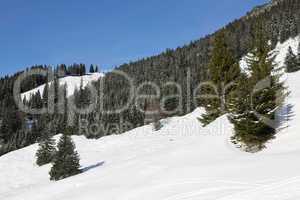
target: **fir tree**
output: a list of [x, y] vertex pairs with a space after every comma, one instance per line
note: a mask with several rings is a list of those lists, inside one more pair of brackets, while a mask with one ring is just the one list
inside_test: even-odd
[[54, 158], [56, 151], [55, 145], [55, 141], [50, 135], [48, 131], [47, 131], [39, 143], [39, 148], [36, 154], [37, 159], [36, 161], [37, 165], [41, 166], [51, 163], [54, 159]]
[[48, 105], [48, 93], [49, 85], [48, 81], [47, 81], [44, 88], [42, 96], [44, 106], [47, 107]]
[[299, 41], [297, 52], [297, 65], [299, 71], [300, 68], [300, 43]]
[[268, 38], [265, 34], [263, 23], [259, 22], [255, 30], [255, 36], [252, 49], [247, 59], [250, 73], [250, 77], [243, 76], [239, 83], [238, 90], [234, 92], [234, 97], [231, 102], [231, 108], [229, 118], [234, 125], [235, 134], [232, 138], [233, 142], [240, 145], [245, 151], [254, 152], [258, 151], [265, 147], [266, 142], [275, 137], [277, 123], [275, 119], [275, 113], [278, 107], [281, 106], [285, 96], [283, 83], [279, 81], [281, 68], [278, 68], [274, 60], [276, 56], [272, 51]]
[[[214, 40], [214, 47], [212, 52], [212, 56], [208, 67], [209, 71], [210, 80], [210, 84], [203, 88], [202, 94], [206, 95], [208, 97], [203, 100], [206, 113], [201, 116], [200, 120], [204, 126], [215, 120], [218, 117], [226, 113], [227, 109], [226, 100], [232, 90], [231, 86], [234, 82], [240, 75], [240, 70], [239, 66], [233, 56], [225, 40], [225, 35], [224, 31], [220, 31], [216, 36]], [[212, 98], [208, 95], [213, 95], [216, 96]]]
[[79, 161], [79, 156], [77, 152], [75, 150], [75, 145], [70, 136], [63, 134], [65, 135], [62, 135], [59, 141], [57, 146], [58, 150], [55, 156], [53, 165], [50, 172], [49, 172], [51, 181], [52, 180], [56, 180], [55, 181], [63, 179], [81, 173]]
[[93, 64], [92, 66], [91, 64], [89, 72], [92, 73], [94, 73], [95, 72]]
[[86, 68], [84, 64], [80, 64], [79, 67], [79, 75], [82, 76], [86, 74]]
[[289, 73], [291, 73], [299, 70], [300, 69], [298, 63], [298, 61], [299, 57], [297, 60], [297, 56], [293, 53], [293, 51], [291, 47], [289, 47], [288, 52], [286, 56], [285, 61], [286, 71]]
[[300, 57], [300, 43], [299, 41], [297, 51], [297, 56], [299, 60]]

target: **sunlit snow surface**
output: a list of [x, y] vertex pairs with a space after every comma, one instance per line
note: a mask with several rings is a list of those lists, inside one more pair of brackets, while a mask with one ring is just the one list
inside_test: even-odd
[[[221, 117], [204, 129], [197, 119], [203, 111], [199, 109], [183, 117], [176, 117], [163, 120], [164, 127], [159, 131], [153, 133], [151, 125], [138, 128], [121, 135], [104, 137], [98, 140], [88, 140], [83, 137], [73, 136], [81, 157], [81, 166], [86, 169], [85, 173], [57, 182], [50, 182], [48, 175], [50, 165], [38, 168], [35, 164], [36, 144], [0, 157], [0, 200], [51, 200], [55, 199], [64, 200], [199, 200], [300, 200], [300, 91], [298, 87], [300, 83], [300, 71], [286, 76], [287, 84], [291, 92], [286, 104], [293, 106], [290, 115], [290, 120], [285, 122], [287, 128], [278, 133], [277, 138], [269, 143], [264, 151], [256, 154], [251, 154], [242, 152], [231, 144], [232, 126], [228, 121], [226, 116]], [[281, 51], [286, 51], [286, 44], [281, 44]], [[298, 41], [289, 40], [293, 46]], [[280, 53], [282, 60], [286, 52]]]
[[[100, 73], [91, 73], [93, 74], [89, 74], [82, 76], [69, 76], [62, 78], [59, 79], [60, 86], [61, 85], [65, 85], [66, 83], [67, 89], [67, 95], [68, 97], [72, 96], [76, 88], [79, 89], [82, 80], [83, 86], [83, 87], [87, 86], [89, 84], [94, 81], [97, 81], [99, 78], [104, 76], [104, 74]], [[30, 99], [31, 95], [35, 94], [39, 91], [42, 96], [43, 92], [43, 91], [45, 87], [45, 84], [42, 85], [34, 89], [29, 91], [22, 94], [21, 95], [22, 100], [25, 96], [27, 100]]]
[[[284, 64], [287, 52], [288, 52], [288, 48], [291, 47], [295, 55], [296, 53], [297, 55], [299, 42], [300, 40], [300, 36], [296, 36], [298, 37], [288, 39], [286, 42], [282, 43], [278, 43], [273, 51], [273, 53], [277, 55], [276, 59], [275, 60], [279, 67], [282, 67]], [[240, 67], [241, 67], [243, 71], [248, 73], [247, 60], [247, 56], [245, 56], [241, 59], [240, 63]]]

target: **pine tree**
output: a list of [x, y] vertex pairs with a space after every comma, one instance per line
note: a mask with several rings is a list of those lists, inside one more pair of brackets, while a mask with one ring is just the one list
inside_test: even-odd
[[93, 64], [92, 66], [91, 64], [89, 72], [92, 73], [94, 73], [95, 72]]
[[47, 81], [44, 88], [42, 96], [44, 106], [47, 107], [48, 105], [48, 93], [49, 85], [48, 81]]
[[39, 148], [37, 151], [36, 155], [37, 159], [36, 161], [37, 165], [42, 166], [46, 164], [48, 164], [54, 161], [54, 157], [56, 152], [55, 144], [55, 140], [50, 136], [49, 131], [46, 131], [46, 133], [44, 133], [43, 137], [39, 143]]
[[67, 89], [67, 85], [65, 84], [59, 87], [60, 94], [60, 98], [61, 98], [58, 104], [57, 103], [57, 108], [60, 112], [59, 114], [55, 114], [55, 117], [58, 125], [57, 126], [57, 130], [60, 132], [58, 133], [65, 132], [68, 122], [68, 111], [69, 113], [68, 106]]
[[275, 59], [276, 55], [272, 51], [268, 38], [265, 34], [263, 23], [261, 22], [257, 24], [252, 50], [248, 56], [247, 61], [250, 73], [250, 77], [246, 77], [246, 75], [240, 79], [237, 91], [234, 94], [231, 102], [231, 108], [229, 118], [234, 125], [235, 134], [232, 138], [233, 142], [241, 146], [245, 151], [254, 152], [258, 151], [264, 148], [266, 142], [275, 137], [277, 123], [275, 119], [275, 113], [278, 107], [282, 105], [285, 97], [283, 84], [279, 81], [281, 69], [276, 66]]
[[299, 41], [297, 52], [297, 66], [299, 70], [300, 68], [300, 43]]
[[[220, 31], [216, 36], [214, 40], [214, 47], [212, 52], [212, 56], [208, 68], [209, 68], [210, 84], [203, 88], [202, 95], [207, 95], [208, 98], [202, 99], [204, 107], [205, 107], [206, 113], [201, 116], [200, 120], [204, 126], [215, 120], [218, 117], [226, 113], [227, 111], [226, 100], [233, 88], [229, 85], [233, 85], [234, 81], [238, 78], [240, 74], [240, 70], [239, 66], [233, 56], [225, 40], [226, 37], [224, 31]], [[215, 95], [214, 98], [209, 97], [209, 95]]]
[[285, 61], [286, 71], [289, 73], [291, 73], [299, 70], [300, 68], [298, 65], [298, 61], [297, 57], [293, 52], [292, 48], [290, 47], [289, 46], [288, 52], [286, 56]]
[[82, 76], [86, 74], [86, 68], [84, 64], [80, 64], [79, 67], [79, 75]]
[[75, 150], [75, 145], [70, 136], [63, 134], [65, 135], [62, 135], [59, 141], [57, 146], [58, 150], [55, 156], [53, 165], [49, 173], [50, 175], [50, 179], [55, 181], [63, 179], [81, 173], [79, 161], [79, 156], [77, 152]]

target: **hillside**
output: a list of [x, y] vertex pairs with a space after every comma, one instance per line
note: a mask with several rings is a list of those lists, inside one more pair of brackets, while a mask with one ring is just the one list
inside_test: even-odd
[[[81, 76], [67, 76], [63, 78], [60, 78], [59, 81], [60, 85], [65, 85], [66, 83], [67, 89], [67, 97], [69, 97], [73, 95], [76, 88], [78, 89], [80, 88], [81, 80], [83, 84], [83, 87], [86, 87], [89, 83], [90, 85], [93, 81], [97, 81], [99, 78], [104, 76], [104, 74], [100, 73], [91, 73], [93, 74], [89, 74]], [[42, 94], [45, 87], [45, 84], [44, 84], [32, 90], [26, 92], [21, 95], [21, 97], [22, 99], [26, 97], [26, 99], [30, 99], [30, 96], [37, 93], [39, 90], [40, 94]]]
[[[224, 27], [217, 31], [190, 43], [175, 49], [168, 49], [161, 54], [124, 64], [116, 68], [116, 69], [125, 73], [129, 76], [135, 86], [139, 86], [146, 82], [153, 82], [161, 91], [161, 98], [173, 95], [177, 95], [177, 90], [174, 86], [166, 85], [170, 81], [180, 86], [183, 92], [181, 102], [175, 97], [169, 99], [165, 104], [166, 110], [175, 110], [178, 104], [182, 105], [178, 112], [168, 115], [169, 117], [178, 115], [182, 116], [191, 112], [199, 106], [203, 106], [203, 102], [195, 102], [192, 95], [198, 85], [209, 79], [208, 68], [208, 63], [211, 57], [213, 41], [214, 37], [222, 30], [235, 59], [238, 60], [250, 50], [253, 39], [253, 28], [256, 22], [260, 20], [264, 20], [266, 32], [270, 38], [274, 48], [278, 42], [285, 42], [288, 38], [298, 36], [300, 28], [300, 4], [299, 0], [276, 0], [255, 9], [239, 19], [235, 20]], [[1, 126], [0, 135], [0, 155], [24, 147], [37, 141], [40, 131], [35, 132], [31, 130], [26, 126], [28, 118], [33, 118], [20, 111], [15, 104], [13, 94], [13, 88], [14, 82], [21, 72], [14, 75], [5, 77], [0, 79], [0, 122], [5, 121], [6, 127]], [[127, 104], [130, 98], [129, 96], [131, 87], [127, 80], [111, 71], [105, 74], [104, 80], [105, 84], [103, 91], [103, 105], [106, 110], [117, 110]], [[93, 121], [97, 120], [97, 123], [107, 125], [120, 122], [122, 120], [129, 122], [135, 128], [141, 126], [145, 121], [145, 116], [138, 110], [133, 102], [129, 102], [129, 108], [120, 113], [111, 115], [102, 113], [97, 111], [86, 117]], [[28, 97], [37, 90], [42, 91], [43, 87], [42, 84], [46, 83], [45, 77], [31, 77], [21, 88], [23, 92], [29, 91], [22, 95]], [[85, 64], [75, 64], [68, 66], [62, 64], [56, 67], [45, 65], [38, 66], [44, 68], [51, 67], [65, 71], [67, 75], [86, 75]], [[55, 129], [55, 135], [63, 130], [66, 118], [56, 113], [49, 116], [53, 123], [58, 125]], [[28, 103], [32, 107], [41, 107], [43, 101], [37, 94], [33, 101]], [[80, 82], [79, 77], [73, 84], [73, 77], [71, 81], [66, 78], [65, 82], [72, 82], [70, 85], [78, 86]], [[149, 101], [139, 102], [140, 107], [146, 108], [149, 107]], [[115, 130], [109, 130], [104, 133], [102, 132], [95, 136], [93, 136], [98, 138], [105, 134], [109, 134]], [[142, 92], [146, 95], [150, 95], [151, 91], [146, 88]], [[73, 92], [74, 88], [70, 88], [67, 92], [69, 97]], [[42, 116], [34, 116], [33, 121], [39, 121]], [[79, 123], [77, 119], [74, 126], [70, 128], [76, 129]], [[46, 126], [43, 124], [38, 124], [41, 128]], [[41, 86], [33, 91], [28, 90]], [[125, 130], [119, 130], [120, 134]]]
[[[267, 144], [267, 148], [261, 152], [256, 154], [245, 153], [237, 149], [231, 144], [232, 126], [228, 121], [226, 116], [222, 116], [205, 128], [203, 128], [197, 119], [203, 111], [198, 108], [193, 112], [181, 117], [173, 117], [162, 120], [163, 128], [159, 131], [153, 132], [151, 125], [140, 127], [120, 135], [115, 135], [104, 137], [98, 140], [88, 140], [80, 136], [73, 136], [81, 157], [81, 163], [84, 173], [58, 182], [50, 182], [48, 177], [49, 165], [39, 168], [35, 165], [35, 152], [38, 145], [32, 145], [26, 148], [12, 152], [0, 157], [0, 198], [7, 200], [19, 200], [23, 199], [38, 200], [62, 199], [79, 200], [84, 199], [127, 200], [180, 200], [184, 199], [195, 200], [251, 200], [255, 199], [272, 200], [295, 200], [300, 198], [300, 162], [299, 158], [300, 150], [300, 135], [298, 134], [300, 117], [300, 92], [298, 88], [300, 72], [285, 75], [286, 83], [291, 93], [283, 109], [292, 107], [292, 113], [282, 112], [283, 116], [282, 121], [285, 128], [278, 133], [276, 139]], [[294, 47], [299, 43], [299, 37], [277, 45], [276, 49], [279, 51], [278, 62], [282, 63], [287, 50], [286, 46], [290, 45]]]

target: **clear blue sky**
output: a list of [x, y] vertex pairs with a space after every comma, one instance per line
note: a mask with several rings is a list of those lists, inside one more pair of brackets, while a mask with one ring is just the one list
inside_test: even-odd
[[0, 75], [9, 74], [35, 64], [54, 64], [80, 62], [88, 64], [94, 63], [99, 65], [106, 70], [125, 62], [160, 53], [167, 48], [174, 48], [190, 42], [216, 30], [234, 19], [238, 18], [257, 5], [263, 4], [269, 0], [0, 0]]

